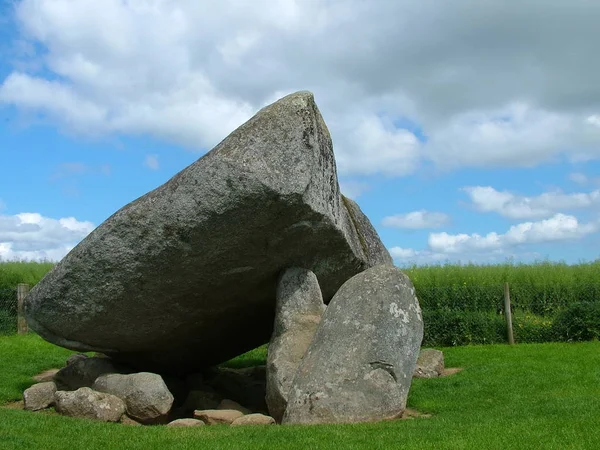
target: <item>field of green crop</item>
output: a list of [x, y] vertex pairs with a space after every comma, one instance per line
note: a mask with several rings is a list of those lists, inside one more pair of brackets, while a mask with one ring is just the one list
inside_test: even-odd
[[[570, 265], [564, 263], [543, 261], [531, 264], [508, 263], [495, 265], [436, 265], [404, 267], [404, 272], [408, 274], [418, 290], [433, 289], [443, 287], [461, 288], [462, 286], [491, 287], [501, 286], [504, 282], [508, 282], [513, 286], [525, 285], [542, 289], [557, 288], [572, 291], [581, 291], [582, 287], [600, 284], [600, 259], [593, 262]], [[18, 283], [36, 284], [54, 265], [50, 262], [0, 262], [0, 288], [12, 288]]]
[[18, 283], [27, 283], [33, 286], [39, 282], [44, 275], [55, 265], [51, 262], [37, 262], [11, 261], [9, 262], [0, 262], [0, 290], [7, 289], [14, 289]]
[[[572, 317], [571, 323], [557, 328], [556, 319], [567, 310], [581, 303], [597, 306], [579, 308], [578, 311], [599, 310], [600, 298], [600, 259], [594, 262], [569, 265], [563, 263], [541, 262], [532, 264], [466, 265], [440, 265], [407, 267], [403, 268], [413, 282], [425, 317], [425, 345], [450, 346], [473, 344], [501, 343], [506, 341], [506, 331], [504, 317], [504, 282], [508, 283], [513, 310], [515, 335], [518, 342], [542, 342], [568, 340], [583, 340], [600, 335], [600, 321], [595, 318], [595, 312], [584, 317]], [[10, 334], [15, 332], [16, 309], [14, 290], [16, 284], [23, 282], [34, 286], [52, 267], [53, 263], [17, 262], [0, 262], [0, 334]], [[585, 325], [587, 331], [580, 336], [573, 336], [572, 323]]]

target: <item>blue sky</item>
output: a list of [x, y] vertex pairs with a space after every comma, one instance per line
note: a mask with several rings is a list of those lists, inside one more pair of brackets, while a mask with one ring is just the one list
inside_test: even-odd
[[208, 9], [194, 1], [150, 2], [33, 0], [0, 2], [0, 259], [59, 259], [91, 231], [122, 206], [158, 186], [198, 158], [266, 104], [294, 90], [312, 90], [332, 134], [342, 190], [358, 202], [377, 229], [398, 264], [427, 264], [448, 261], [487, 263], [544, 259], [574, 263], [600, 257], [600, 99], [594, 43], [600, 38], [595, 19], [600, 19], [600, 8], [584, 1], [540, 3], [532, 0], [515, 5], [491, 5], [465, 0], [451, 8], [427, 1], [382, 2], [379, 8], [365, 8], [365, 2], [266, 1], [264, 7], [224, 1]]

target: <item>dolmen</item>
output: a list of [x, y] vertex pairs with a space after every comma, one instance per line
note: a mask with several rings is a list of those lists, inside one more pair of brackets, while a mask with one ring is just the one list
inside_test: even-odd
[[[225, 413], [189, 413], [195, 411], [218, 411], [214, 388], [187, 385], [181, 402], [166, 394], [179, 385], [161, 382], [156, 376], [182, 381], [215, 371], [217, 365], [269, 341], [268, 359], [260, 383], [253, 379], [252, 389], [259, 389], [250, 402], [256, 405], [231, 421], [257, 413], [237, 423], [335, 423], [395, 419], [403, 414], [423, 335], [423, 321], [414, 288], [409, 278], [396, 267], [375, 229], [358, 205], [340, 192], [331, 137], [311, 92], [299, 91], [265, 107], [206, 154], [159, 187], [121, 208], [87, 236], [31, 290], [24, 305], [29, 326], [47, 341], [78, 352], [101, 352], [117, 370], [106, 370], [106, 362], [84, 363], [94, 367], [85, 380], [68, 387], [58, 375], [58, 386], [43, 388], [66, 411], [75, 394], [57, 394], [89, 388], [83, 395], [111, 405], [110, 409], [144, 423], [162, 423], [188, 405], [176, 426], [219, 420]], [[147, 397], [162, 400], [142, 417], [125, 399], [140, 381], [154, 389]], [[123, 399], [123, 406], [109, 396]], [[199, 402], [204, 409], [188, 404]]]

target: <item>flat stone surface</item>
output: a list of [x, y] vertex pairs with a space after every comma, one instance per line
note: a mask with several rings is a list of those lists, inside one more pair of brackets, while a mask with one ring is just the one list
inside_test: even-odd
[[237, 419], [231, 423], [231, 426], [261, 425], [273, 425], [276, 423], [274, 418], [269, 416], [258, 413], [251, 414], [245, 415]]
[[378, 264], [393, 262], [374, 228], [355, 203], [340, 194], [331, 137], [311, 93], [301, 92], [290, 95], [264, 108], [203, 157], [173, 177], [168, 182], [120, 209], [92, 232], [65, 257], [28, 294], [25, 307], [28, 325], [46, 340], [77, 351], [99, 351], [141, 370], [155, 372], [190, 372], [220, 363], [267, 342], [272, 334], [277, 277], [285, 267], [305, 267], [316, 274], [327, 303], [343, 283], [357, 273]]
[[195, 419], [189, 418], [182, 418], [184, 419], [179, 419], [172, 421], [171, 422], [167, 424], [167, 426], [174, 427], [185, 427], [204, 426], [206, 425], [203, 421]]
[[244, 414], [237, 410], [202, 410], [194, 412], [194, 418], [202, 421], [208, 425], [225, 424], [229, 425], [237, 419], [243, 416]]

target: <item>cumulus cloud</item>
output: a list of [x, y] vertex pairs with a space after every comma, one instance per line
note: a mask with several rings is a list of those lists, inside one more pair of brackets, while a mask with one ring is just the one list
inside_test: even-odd
[[78, 220], [72, 217], [57, 219], [48, 218], [36, 213], [23, 213], [15, 215], [0, 215], [0, 260], [24, 259], [29, 260], [41, 260], [45, 259], [57, 261], [61, 259], [82, 239], [90, 233], [95, 227], [91, 222]]
[[413, 264], [420, 265], [441, 263], [449, 260], [449, 256], [447, 254], [443, 253], [434, 252], [430, 250], [417, 250], [408, 248], [404, 248], [396, 246], [388, 249], [389, 252], [395, 262], [399, 264]]
[[146, 156], [144, 162], [144, 166], [152, 170], [158, 170], [159, 168], [159, 164], [158, 155], [150, 154]]
[[91, 166], [82, 162], [66, 162], [58, 165], [54, 171], [50, 176], [50, 181], [55, 181], [66, 178], [89, 174], [99, 174], [107, 176], [111, 175], [111, 166], [108, 164], [102, 164], [97, 166], [93, 165]]
[[429, 249], [435, 252], [447, 254], [468, 253], [476, 253], [492, 251], [501, 251], [508, 248], [521, 245], [577, 240], [598, 231], [599, 227], [598, 223], [592, 223], [582, 224], [573, 216], [561, 214], [557, 214], [550, 218], [536, 222], [526, 222], [513, 226], [504, 234], [492, 232], [483, 236], [476, 233], [472, 234], [449, 234], [445, 232], [439, 233], [431, 233], [428, 240]]
[[[16, 5], [15, 16], [22, 34], [18, 39], [23, 50], [12, 71], [0, 84], [0, 103], [36, 113], [69, 132], [97, 135], [107, 133], [146, 134], [204, 151], [217, 143], [265, 103], [300, 88], [313, 90], [332, 134], [341, 173], [405, 175], [418, 169], [425, 158], [446, 169], [464, 166], [529, 166], [563, 157], [580, 160], [600, 157], [600, 88], [595, 75], [600, 69], [595, 44], [600, 38], [596, 18], [600, 11], [600, 4], [583, 0], [548, 4], [527, 0], [515, 4], [466, 0], [459, 3], [406, 0], [383, 2], [376, 7], [358, 0], [340, 2], [283, 0], [224, 1], [208, 5], [193, 0], [124, 2], [118, 1], [23, 0]], [[408, 119], [424, 132], [422, 140], [400, 119]]]
[[582, 118], [570, 113], [556, 112], [533, 107], [525, 103], [515, 103], [496, 110], [471, 111], [457, 114], [437, 129], [428, 142], [425, 150], [426, 156], [442, 168], [451, 169], [463, 166], [490, 167], [532, 167], [543, 161], [555, 161], [561, 152], [574, 161], [590, 157], [590, 152], [597, 154], [600, 143], [600, 127], [586, 127]]
[[446, 214], [438, 212], [432, 212], [425, 210], [420, 210], [404, 214], [400, 214], [386, 217], [382, 220], [382, 225], [385, 227], [408, 229], [425, 229], [440, 228], [449, 223], [450, 217]]
[[353, 199], [353, 200], [357, 198], [363, 193], [369, 190], [370, 186], [364, 182], [349, 180], [340, 180], [340, 189], [343, 194], [347, 197]]
[[573, 172], [568, 175], [569, 180], [577, 184], [583, 185], [588, 183], [589, 181], [588, 177], [584, 174], [583, 173]]
[[461, 189], [468, 194], [474, 207], [480, 212], [495, 212], [512, 219], [528, 219], [549, 217], [559, 211], [593, 207], [600, 204], [600, 190], [596, 190], [586, 193], [576, 193], [566, 194], [560, 191], [544, 193], [533, 197], [522, 196], [506, 191], [499, 191], [489, 186], [471, 186]]

